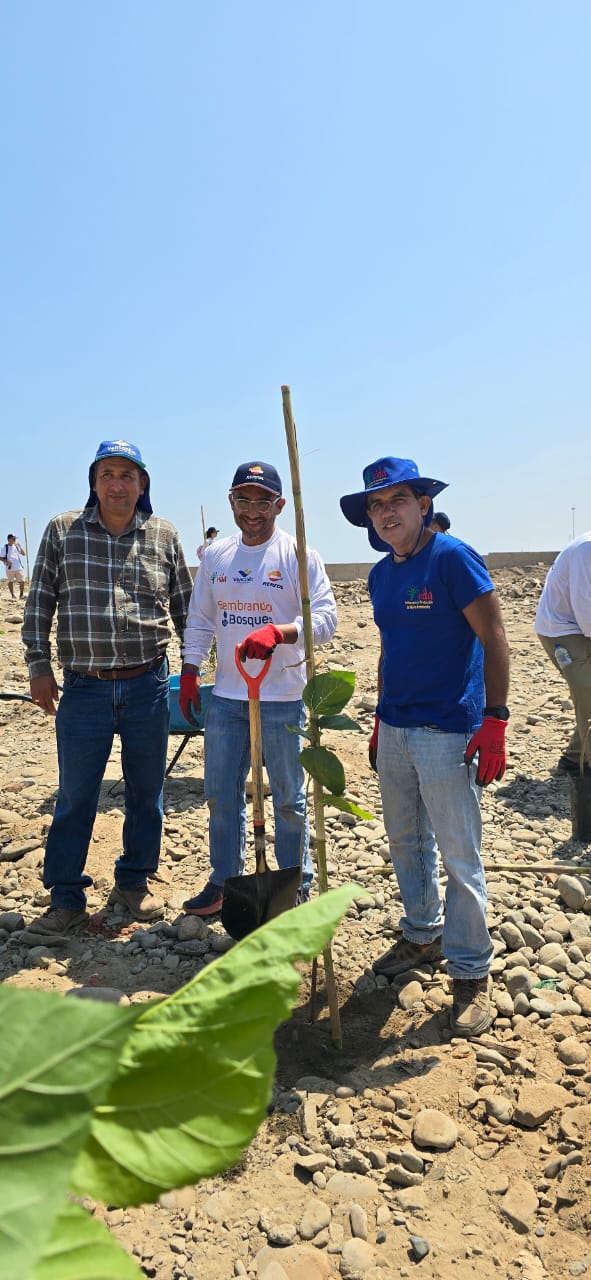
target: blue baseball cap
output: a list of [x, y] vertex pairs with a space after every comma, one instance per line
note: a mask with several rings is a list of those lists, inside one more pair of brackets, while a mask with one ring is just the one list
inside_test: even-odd
[[[367, 512], [367, 498], [369, 493], [394, 485], [407, 484], [419, 494], [425, 494], [432, 499], [446, 487], [448, 483], [420, 475], [418, 467], [414, 460], [391, 457], [383, 457], [363, 469], [364, 490], [344, 496], [340, 499], [340, 506], [347, 520], [352, 524], [367, 528], [370, 543], [375, 550], [389, 552], [392, 548], [378, 536]], [[425, 518], [426, 526], [430, 523], [433, 513], [433, 502]]]
[[282, 482], [276, 469], [270, 464], [259, 461], [254, 461], [239, 465], [232, 481], [231, 490], [247, 485], [257, 485], [273, 493], [278, 497], [282, 497]]
[[145, 490], [140, 496], [136, 504], [136, 508], [148, 514], [152, 514], [152, 508], [150, 500], [150, 477], [138, 446], [130, 442], [121, 440], [104, 441], [99, 444], [94, 460], [89, 469], [89, 476], [90, 494], [86, 506], [90, 507], [96, 505], [98, 499], [93, 487], [94, 469], [97, 463], [106, 458], [113, 457], [126, 459], [132, 462], [143, 472], [147, 475], [147, 482]]

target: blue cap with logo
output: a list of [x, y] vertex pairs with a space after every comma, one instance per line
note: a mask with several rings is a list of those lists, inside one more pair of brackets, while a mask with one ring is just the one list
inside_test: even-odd
[[241, 464], [236, 471], [230, 488], [234, 489], [247, 485], [257, 485], [273, 493], [277, 496], [282, 497], [282, 483], [278, 473], [273, 465], [258, 461]]
[[[431, 499], [447, 487], [448, 483], [420, 475], [415, 460], [392, 457], [383, 457], [363, 469], [364, 490], [344, 496], [340, 499], [340, 505], [344, 515], [351, 524], [367, 528], [370, 543], [375, 550], [389, 552], [392, 548], [377, 535], [367, 512], [367, 497], [371, 492], [396, 485], [407, 484], [419, 494], [427, 494]], [[431, 507], [425, 518], [425, 525], [429, 524], [432, 518], [433, 506], [431, 501]]]
[[93, 487], [94, 471], [96, 464], [101, 460], [112, 457], [126, 459], [135, 464], [147, 477], [147, 483], [144, 491], [137, 500], [136, 508], [148, 514], [152, 514], [152, 508], [150, 500], [150, 478], [137, 445], [124, 440], [108, 440], [100, 443], [93, 462], [90, 467], [89, 472], [90, 495], [86, 505], [90, 507], [96, 505], [98, 499]]

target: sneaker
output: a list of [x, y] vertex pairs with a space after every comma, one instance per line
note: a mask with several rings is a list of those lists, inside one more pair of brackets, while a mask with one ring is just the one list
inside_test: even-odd
[[112, 906], [117, 904], [125, 906], [135, 921], [148, 921], [162, 918], [164, 914], [164, 902], [158, 898], [146, 887], [134, 889], [125, 889], [115, 884], [109, 896], [107, 905]]
[[418, 944], [402, 937], [396, 943], [389, 951], [375, 961], [372, 966], [374, 972], [390, 979], [409, 970], [426, 965], [437, 967], [442, 960], [441, 943], [440, 937], [435, 938], [432, 942], [425, 944]]
[[480, 1035], [490, 1027], [493, 1017], [489, 992], [489, 978], [485, 977], [477, 980], [454, 979], [452, 983], [453, 993], [453, 1002], [450, 1019], [452, 1032], [457, 1036], [471, 1037]]
[[194, 897], [184, 902], [183, 907], [184, 912], [189, 915], [206, 916], [212, 915], [217, 913], [221, 910], [223, 897], [223, 888], [212, 881], [209, 881], [201, 892]]
[[310, 901], [310, 887], [308, 886], [300, 885], [297, 891], [295, 902], [295, 906], [301, 905], [306, 902]]
[[55, 941], [64, 939], [88, 919], [88, 913], [83, 909], [73, 909], [54, 907], [50, 907], [47, 912], [27, 926], [26, 931], [27, 936], [32, 936], [50, 939]]

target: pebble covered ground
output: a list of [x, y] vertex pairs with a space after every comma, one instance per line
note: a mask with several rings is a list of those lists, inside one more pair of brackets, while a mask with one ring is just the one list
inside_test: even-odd
[[[162, 1280], [228, 1280], [235, 1275], [267, 1280], [392, 1280], [420, 1269], [421, 1277], [506, 1277], [512, 1280], [591, 1275], [591, 1175], [588, 1158], [591, 1123], [591, 844], [572, 839], [569, 781], [554, 768], [574, 723], [566, 685], [550, 666], [531, 628], [545, 568], [495, 572], [513, 659], [508, 774], [483, 794], [483, 855], [487, 872], [496, 1018], [489, 1032], [473, 1043], [451, 1038], [448, 1022], [450, 992], [444, 970], [416, 969], [391, 985], [372, 974], [371, 963], [395, 939], [401, 904], [388, 857], [377, 783], [367, 764], [367, 742], [373, 721], [378, 644], [364, 582], [336, 585], [340, 621], [336, 638], [321, 652], [328, 666], [356, 671], [356, 690], [349, 709], [364, 733], [343, 733], [331, 741], [346, 766], [349, 794], [376, 815], [370, 822], [326, 811], [330, 883], [356, 882], [369, 892], [355, 901], [332, 943], [345, 1043], [339, 1052], [332, 1043], [321, 972], [316, 1022], [310, 1022], [310, 973], [304, 972], [299, 1006], [277, 1035], [278, 1066], [271, 1113], [238, 1167], [215, 1179], [168, 1194], [156, 1205], [131, 1210], [88, 1204], [136, 1258], [145, 1275]], [[143, 927], [104, 907], [118, 850], [122, 816], [117, 751], [110, 760], [89, 856], [91, 920], [83, 933], [60, 946], [27, 945], [23, 930], [48, 904], [40, 879], [44, 838], [54, 803], [57, 775], [53, 724], [28, 703], [0, 699], [0, 977], [4, 982], [65, 993], [74, 989], [127, 1003], [172, 992], [232, 944], [217, 918], [207, 923], [182, 915], [182, 900], [208, 878], [207, 817], [203, 796], [202, 739], [192, 739], [167, 781], [164, 849], [157, 888], [167, 901], [166, 920]], [[28, 690], [20, 642], [21, 607], [0, 584], [0, 644], [4, 693]], [[172, 670], [179, 670], [178, 648], [172, 646]]]

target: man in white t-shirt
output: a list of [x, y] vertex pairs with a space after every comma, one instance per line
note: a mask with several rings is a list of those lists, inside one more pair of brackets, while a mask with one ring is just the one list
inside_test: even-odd
[[[576, 726], [569, 743], [558, 762], [558, 769], [563, 773], [580, 774], [582, 756], [584, 773], [591, 773], [591, 531], [588, 531], [569, 543], [558, 556], [549, 570], [537, 609], [534, 627], [544, 649], [567, 682], [575, 710]], [[557, 646], [567, 652], [560, 664], [556, 657]]]
[[10, 595], [15, 599], [14, 585], [15, 581], [19, 584], [21, 600], [24, 595], [25, 580], [23, 563], [21, 556], [25, 555], [25, 550], [17, 540], [14, 534], [9, 534], [5, 545], [0, 553], [0, 557], [5, 565], [6, 573]]
[[[215, 540], [206, 550], [192, 593], [185, 634], [179, 704], [188, 723], [200, 707], [199, 670], [215, 637], [217, 644], [217, 670], [205, 728], [205, 795], [208, 803], [211, 876], [204, 888], [184, 904], [185, 912], [205, 917], [221, 910], [224, 880], [244, 871], [246, 836], [245, 784], [250, 762], [249, 712], [246, 685], [235, 665], [235, 647], [240, 644], [240, 657], [262, 659], [272, 653], [272, 662], [260, 689], [262, 742], [273, 802], [275, 823], [275, 855], [280, 868], [302, 864], [302, 898], [307, 898], [312, 877], [303, 767], [299, 760], [301, 737], [286, 727], [303, 728], [304, 708], [301, 695], [306, 679], [301, 593], [295, 539], [276, 527], [276, 519], [285, 505], [280, 478], [274, 466], [257, 460], [237, 467], [228, 498], [239, 533]], [[316, 551], [307, 551], [313, 635], [316, 645], [330, 640], [336, 629], [336, 603], [322, 560]]]

